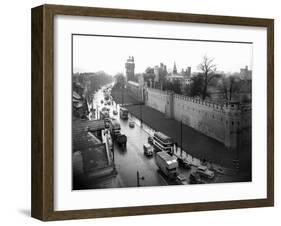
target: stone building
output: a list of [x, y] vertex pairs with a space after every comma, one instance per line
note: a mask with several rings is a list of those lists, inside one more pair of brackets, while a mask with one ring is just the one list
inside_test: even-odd
[[126, 62], [125, 64], [126, 74], [127, 81], [131, 81], [134, 80], [135, 74], [134, 69], [135, 71], [135, 65], [134, 58], [133, 56], [129, 56], [129, 57]]
[[240, 79], [245, 80], [252, 80], [252, 70], [249, 70], [247, 65], [246, 67], [245, 65], [245, 68], [241, 68], [240, 71]]

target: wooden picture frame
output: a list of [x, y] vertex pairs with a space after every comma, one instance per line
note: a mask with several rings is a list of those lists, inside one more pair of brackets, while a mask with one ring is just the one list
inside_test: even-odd
[[[32, 9], [32, 122], [32, 194], [31, 211], [32, 217], [45, 221], [58, 220], [92, 218], [122, 216], [152, 214], [157, 214], [181, 212], [244, 208], [274, 206], [274, 19], [269, 19], [253, 18], [222, 16], [161, 12], [129, 10], [121, 9], [97, 8], [54, 5], [43, 5]], [[255, 199], [232, 201], [227, 201], [192, 203], [184, 203], [164, 205], [142, 206], [115, 208], [81, 209], [65, 211], [54, 211], [54, 141], [53, 137], [54, 123], [54, 30], [54, 15], [65, 15], [78, 16], [133, 19], [161, 21], [186, 22], [225, 25], [233, 25], [263, 27], [267, 29], [267, 198], [263, 199]]]

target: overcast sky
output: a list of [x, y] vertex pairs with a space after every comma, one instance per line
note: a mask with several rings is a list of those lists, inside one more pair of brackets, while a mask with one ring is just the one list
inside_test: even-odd
[[168, 70], [173, 68], [174, 61], [176, 63], [178, 71], [191, 65], [192, 72], [198, 71], [197, 66], [202, 61], [202, 57], [206, 55], [213, 58], [218, 71], [231, 72], [239, 72], [241, 68], [247, 65], [251, 70], [252, 66], [252, 44], [214, 42], [198, 41], [159, 40], [153, 39], [125, 38], [88, 36], [73, 35], [73, 68], [74, 72], [94, 72], [102, 70], [112, 75], [120, 72], [125, 73], [125, 63], [129, 56], [134, 56], [135, 60], [135, 73], [143, 73], [148, 66], [159, 65], [161, 62], [167, 65]]

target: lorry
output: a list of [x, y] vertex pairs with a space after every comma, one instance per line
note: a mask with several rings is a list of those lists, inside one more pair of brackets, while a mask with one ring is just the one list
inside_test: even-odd
[[104, 119], [109, 118], [109, 112], [105, 110], [104, 111], [100, 111], [100, 119]]
[[128, 119], [128, 110], [126, 108], [120, 107], [120, 112], [119, 112], [121, 120], [122, 119]]
[[124, 149], [126, 148], [127, 138], [127, 136], [123, 134], [118, 134], [115, 139], [117, 144]]
[[178, 162], [176, 157], [169, 155], [166, 151], [156, 152], [156, 159], [155, 157], [156, 164], [162, 173], [163, 173], [170, 179], [176, 179], [177, 175], [178, 175], [177, 171], [178, 167]]
[[110, 132], [112, 137], [114, 141], [116, 141], [117, 144], [124, 149], [126, 148], [127, 136], [123, 134], [121, 134], [121, 127], [119, 122], [115, 119], [110, 119]]
[[113, 138], [114, 139], [119, 135], [121, 134], [121, 128], [120, 124], [117, 120], [111, 119], [110, 124], [110, 131], [111, 135]]

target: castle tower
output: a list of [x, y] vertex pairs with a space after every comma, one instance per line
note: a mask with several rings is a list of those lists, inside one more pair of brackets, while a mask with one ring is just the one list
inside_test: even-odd
[[224, 143], [230, 150], [234, 150], [237, 148], [238, 148], [240, 132], [241, 118], [241, 110], [239, 104], [240, 103], [236, 103], [232, 102], [234, 103], [228, 103], [226, 107], [225, 108], [226, 117], [225, 118], [226, 122], [225, 123], [225, 139]]
[[176, 63], [174, 61], [173, 74], [177, 74], [177, 70]]
[[169, 119], [173, 119], [174, 117], [174, 93], [170, 91], [167, 91], [167, 96], [165, 108], [165, 117]]
[[129, 56], [129, 59], [128, 57], [126, 64], [125, 62], [126, 75], [127, 81], [133, 80], [135, 75], [134, 72], [135, 67], [134, 58], [133, 56]]
[[188, 78], [188, 80], [191, 76], [191, 67], [189, 67], [191, 66], [187, 67], [185, 74], [186, 78]]

